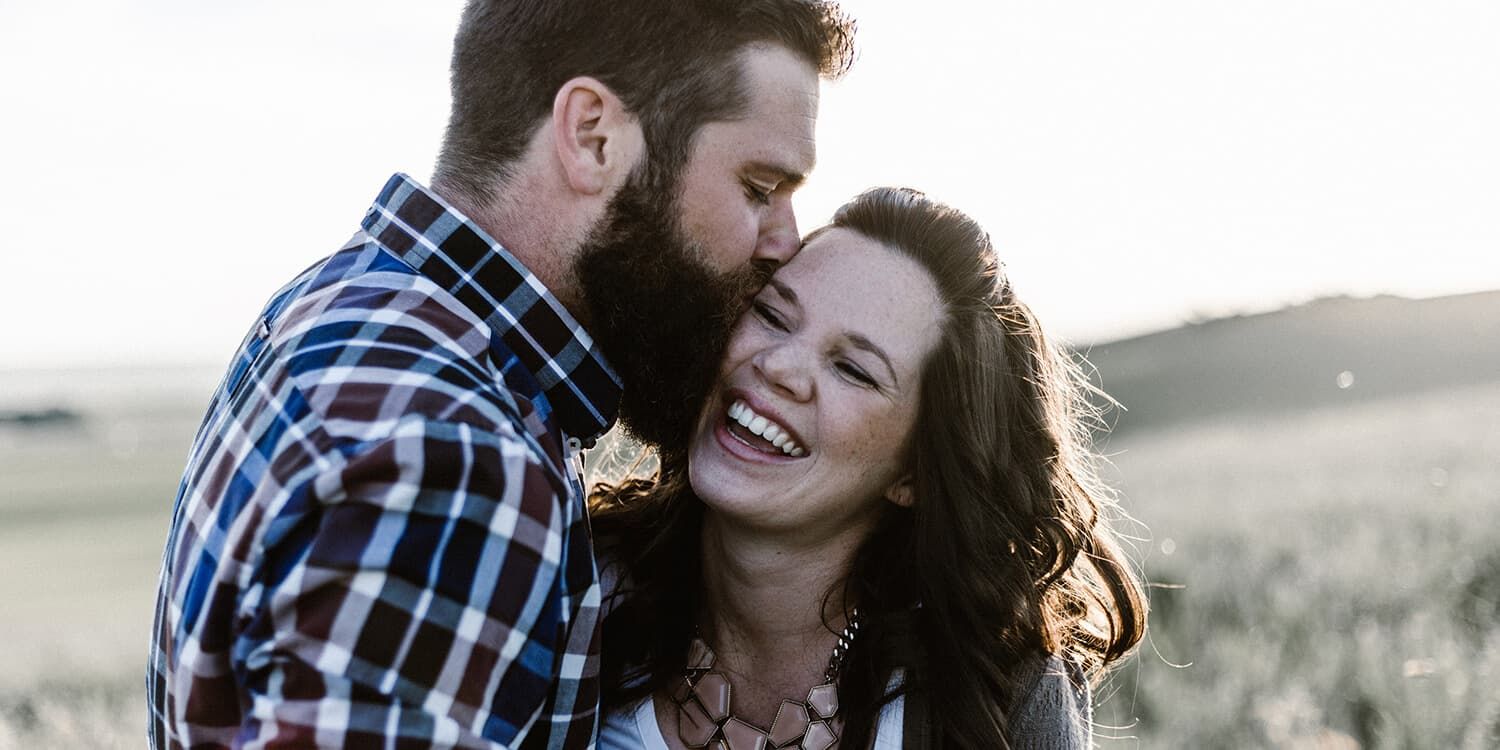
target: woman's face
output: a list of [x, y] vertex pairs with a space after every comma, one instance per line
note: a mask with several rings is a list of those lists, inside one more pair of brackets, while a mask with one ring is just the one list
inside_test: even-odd
[[802, 533], [816, 540], [863, 525], [885, 499], [910, 502], [903, 490], [905, 447], [916, 418], [922, 365], [939, 340], [942, 321], [941, 298], [930, 275], [912, 259], [848, 229], [832, 229], [819, 234], [762, 289], [732, 334], [718, 382], [700, 418], [689, 451], [691, 486], [710, 508], [729, 519], [758, 528]]

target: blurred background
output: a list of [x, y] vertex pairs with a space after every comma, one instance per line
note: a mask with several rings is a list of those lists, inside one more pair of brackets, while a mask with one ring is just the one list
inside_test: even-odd
[[[874, 184], [910, 184], [976, 215], [992, 233], [1020, 295], [1095, 367], [1098, 383], [1123, 405], [1100, 438], [1153, 599], [1149, 641], [1100, 691], [1096, 733], [1103, 747], [1500, 748], [1500, 291], [1500, 195], [1500, 5], [1480, 0], [1066, 3], [846, 0], [860, 24], [861, 58], [847, 78], [823, 89], [818, 170], [796, 201], [804, 230], [817, 226], [845, 199]], [[0, 3], [0, 93], [6, 107], [0, 151], [4, 263], [0, 302], [0, 748], [142, 746], [144, 670], [157, 570], [176, 485], [197, 420], [245, 328], [274, 289], [346, 240], [391, 171], [428, 178], [447, 113], [447, 50], [462, 3], [337, 0], [208, 4], [174, 0]]]

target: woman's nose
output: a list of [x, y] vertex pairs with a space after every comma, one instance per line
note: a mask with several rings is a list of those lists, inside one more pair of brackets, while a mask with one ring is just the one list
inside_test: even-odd
[[763, 381], [774, 391], [783, 396], [796, 401], [807, 401], [813, 397], [814, 387], [808, 353], [794, 342], [788, 342], [762, 349], [752, 361], [754, 368]]

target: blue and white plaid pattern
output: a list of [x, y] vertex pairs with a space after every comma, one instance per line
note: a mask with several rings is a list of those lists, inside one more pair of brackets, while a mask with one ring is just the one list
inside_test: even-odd
[[199, 429], [177, 498], [163, 564], [147, 682], [151, 745], [155, 747], [591, 747], [597, 730], [600, 592], [579, 479], [568, 463], [568, 445], [589, 445], [613, 420], [621, 386], [589, 337], [538, 280], [484, 232], [404, 174], [386, 185], [351, 242], [277, 292], [244, 340]]

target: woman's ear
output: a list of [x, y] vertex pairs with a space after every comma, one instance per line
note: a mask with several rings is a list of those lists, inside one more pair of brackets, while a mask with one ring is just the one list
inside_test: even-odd
[[586, 195], [604, 195], [622, 185], [640, 159], [644, 148], [644, 139], [638, 121], [627, 111], [623, 102], [603, 83], [591, 77], [578, 77], [569, 80], [560, 87], [555, 98], [551, 121], [553, 141], [557, 157], [567, 183], [575, 192]]
[[898, 506], [908, 508], [912, 507], [915, 501], [914, 483], [911, 475], [907, 474], [895, 481], [886, 491], [885, 498]]

